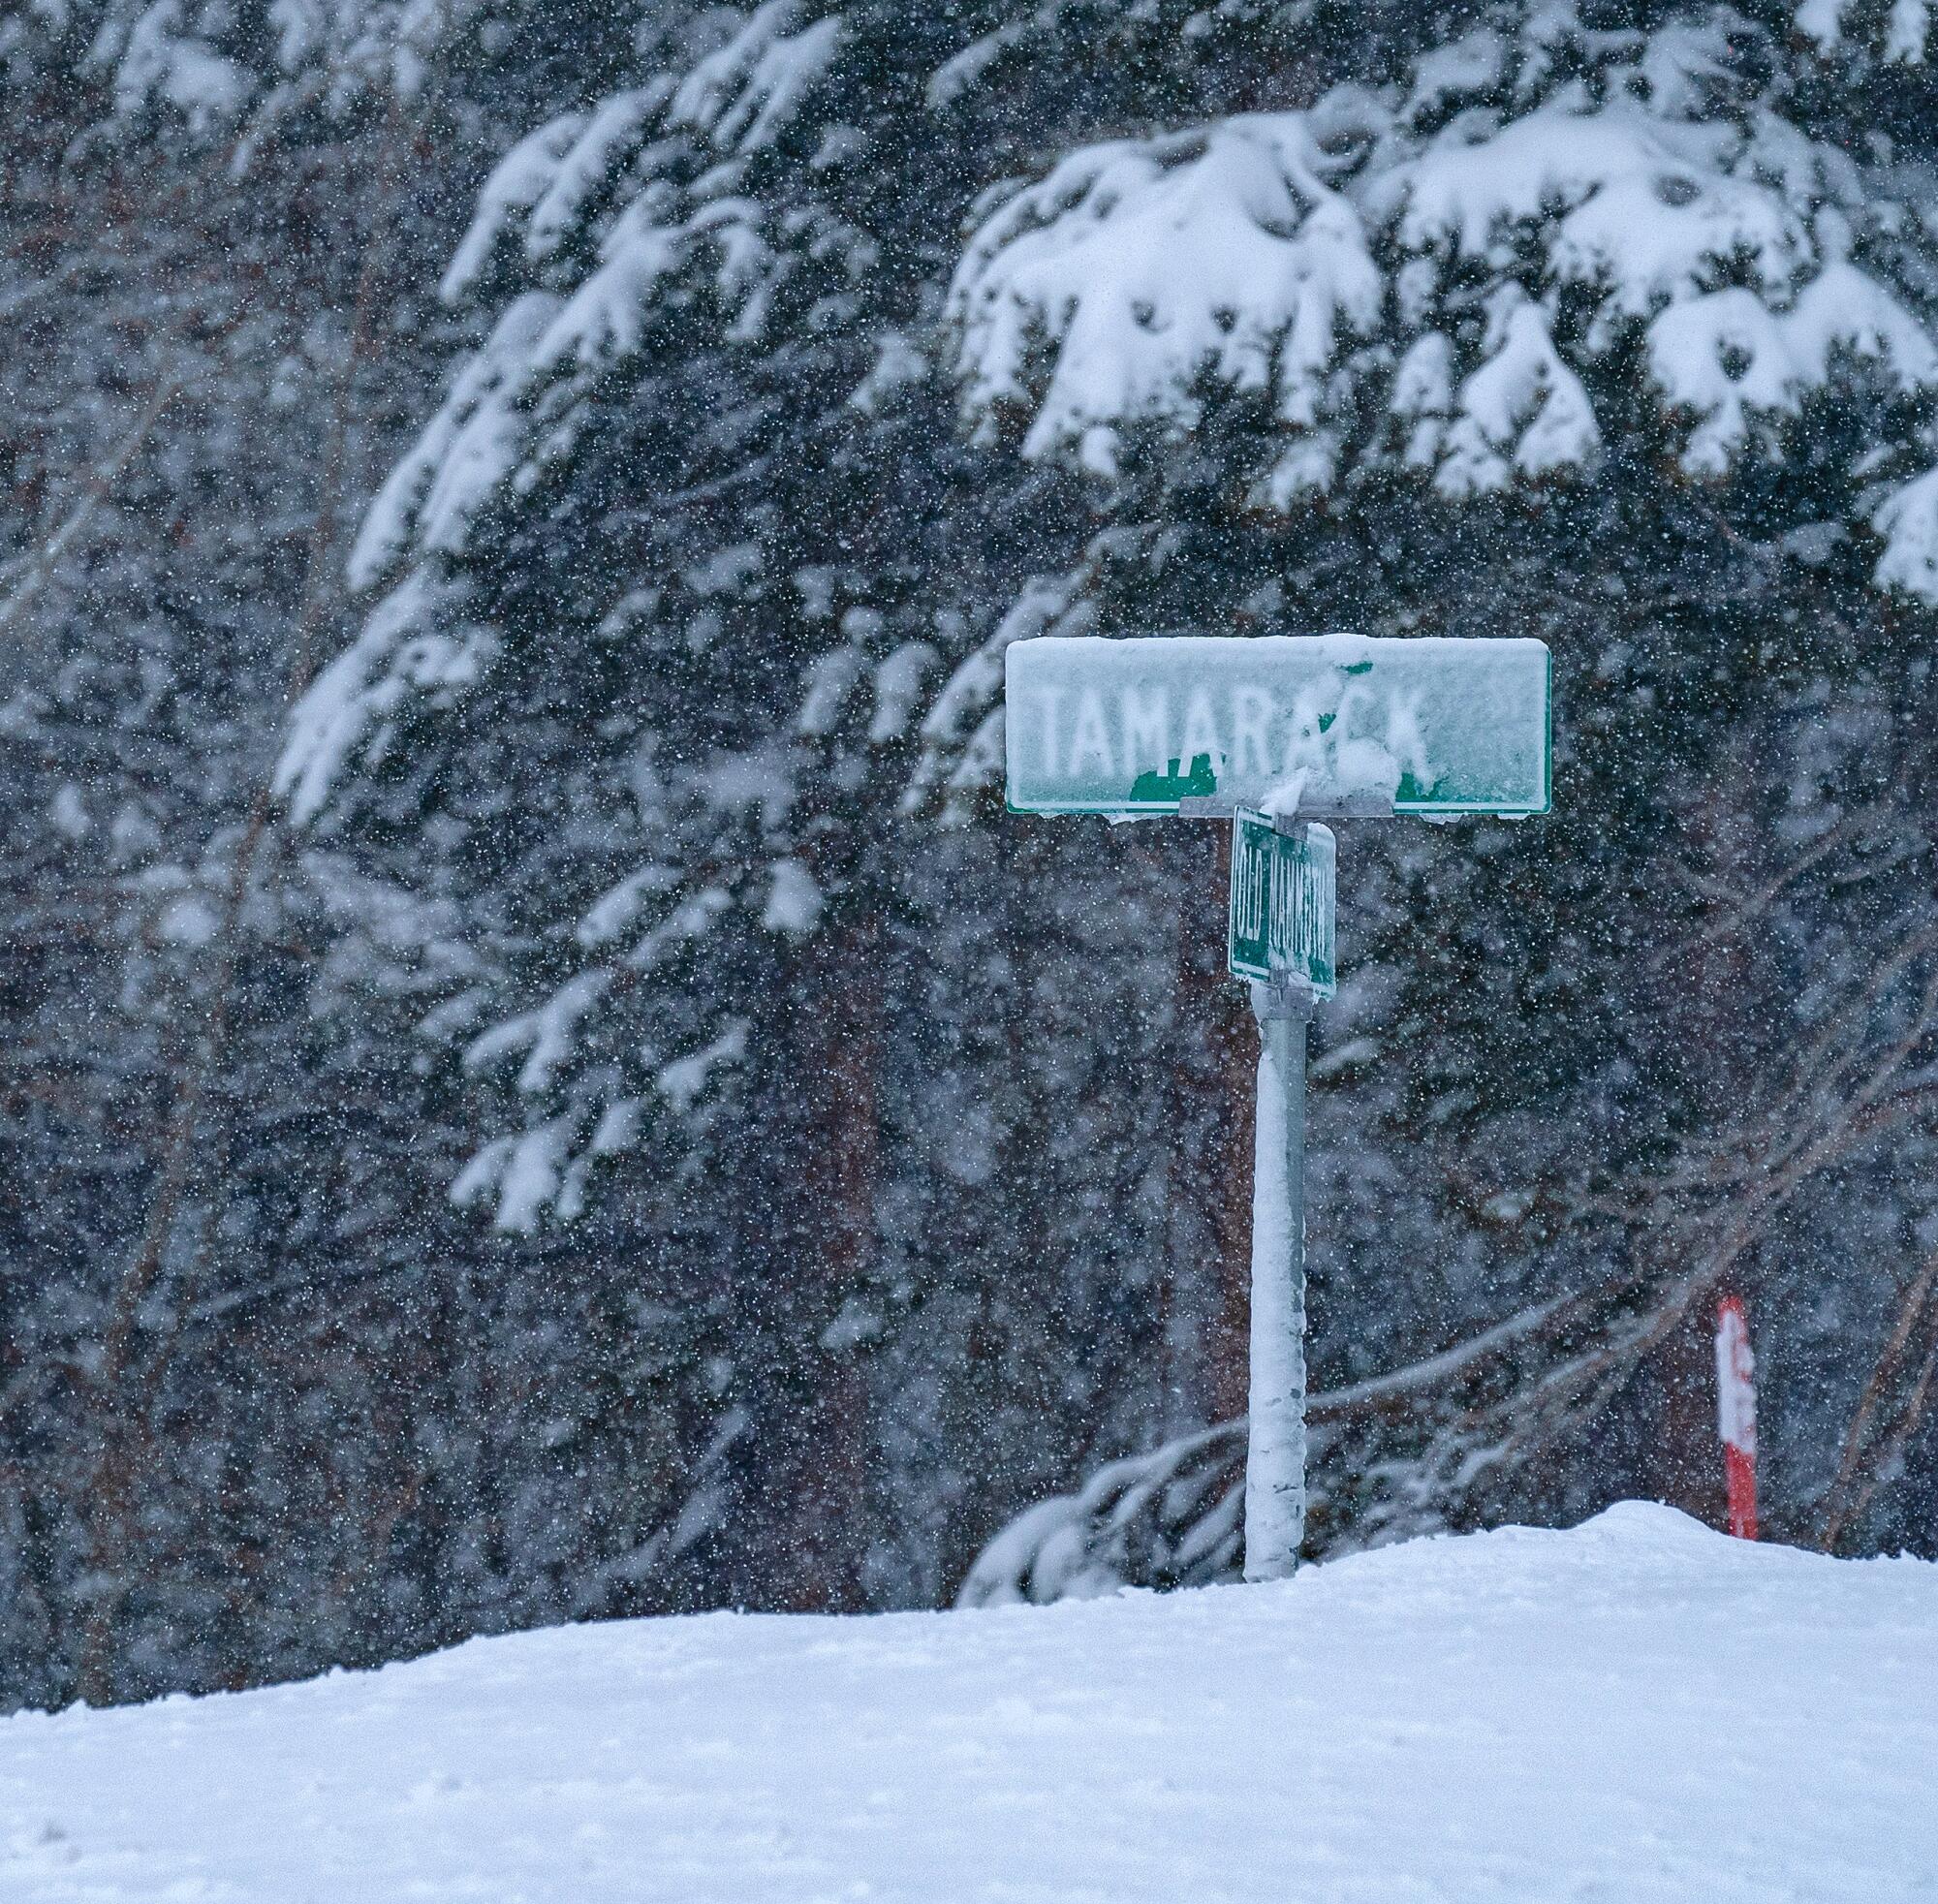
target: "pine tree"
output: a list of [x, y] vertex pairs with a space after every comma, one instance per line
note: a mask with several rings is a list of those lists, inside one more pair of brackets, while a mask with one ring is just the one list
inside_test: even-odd
[[[42, 7], [5, 27], [5, 370], [10, 511], [0, 556], [0, 614], [16, 663], [5, 685], [11, 1085], [0, 1132], [9, 1158], [6, 1616], [0, 1634], [7, 1695], [45, 1701], [237, 1682], [426, 1644], [486, 1624], [573, 1608], [548, 1523], [479, 1565], [484, 1529], [509, 1518], [478, 1483], [544, 1470], [557, 1397], [514, 1392], [466, 1425], [479, 1369], [513, 1361], [556, 1326], [467, 1273], [468, 1231], [441, 1207], [459, 1135], [438, 1122], [410, 1034], [424, 978], [454, 952], [450, 912], [286, 837], [268, 791], [285, 703], [338, 637], [335, 576], [350, 514], [423, 397], [422, 343], [386, 355], [422, 320], [400, 265], [439, 223], [401, 161], [427, 124], [489, 124], [489, 107], [421, 82], [374, 98], [342, 35], [298, 45], [246, 33], [227, 9], [223, 59], [265, 56], [207, 114], [174, 83], [141, 91], [127, 76], [141, 34], [200, 32], [181, 9], [142, 16]], [[630, 1351], [630, 1317], [578, 1346], [584, 1360]]]
[[[472, 1064], [516, 1061], [524, 1113], [459, 1179], [513, 1231], [578, 1212], [599, 1173], [726, 1199], [745, 1225], [720, 1255], [763, 1445], [804, 1449], [745, 1500], [771, 1556], [808, 1541], [776, 1528], [800, 1497], [817, 1526], [857, 1512], [850, 1488], [860, 1393], [809, 1345], [867, 1331], [891, 1370], [948, 1304], [913, 1276], [868, 1277], [881, 1208], [879, 1015], [871, 951], [920, 885], [904, 818], [972, 819], [1000, 769], [1000, 650], [1045, 627], [1254, 629], [1310, 617], [1384, 632], [1547, 627], [1587, 700], [1613, 677], [1616, 707], [1580, 728], [1580, 832], [1473, 830], [1467, 852], [1367, 837], [1366, 980], [1339, 1015], [1387, 1064], [1339, 1069], [1354, 1145], [1406, 1158], [1422, 1185], [1402, 1227], [1428, 1258], [1375, 1328], [1391, 1211], [1343, 1207], [1339, 1357], [1368, 1374], [1561, 1288], [1579, 1292], [1485, 1420], [1523, 1415], [1523, 1385], [1556, 1397], [1553, 1420], [1509, 1437], [1505, 1473], [1532, 1472], [1522, 1447], [1637, 1409], [1702, 1293], [1739, 1265], [1740, 1196], [1687, 1202], [1673, 1159], [1753, 1141], [1733, 1115], [1785, 1044], [1743, 1037], [1800, 988], [1784, 957], [1743, 952], [1674, 995], [1570, 919], [1587, 890], [1677, 894], [1674, 929], [1705, 948], [1720, 930], [1687, 865], [1732, 891], [1802, 819], [1702, 784], [1719, 761], [1785, 745], [1812, 694], [1867, 697], [1902, 624], [1890, 600], [1931, 592], [1929, 342], [1915, 163], [1883, 146], [1850, 157], [1880, 72], [1916, 97], [1904, 41], [1819, 31], [1801, 53], [1779, 19], [1665, 8], [1588, 14], [1507, 7], [1477, 27], [1396, 17], [1356, 42], [1326, 16], [1084, 16], [1126, 58], [1070, 89], [1075, 15], [992, 16], [965, 46], [870, 15], [766, 7], [712, 47], [666, 29], [656, 72], [531, 134], [499, 169], [445, 286], [498, 315], [364, 530], [360, 580], [391, 590], [305, 709], [283, 771], [298, 812], [426, 802], [499, 822], [484, 883], [514, 910], [500, 953], [515, 1014], [470, 998]], [[1705, 1272], [1681, 1279], [1634, 1259], [1667, 1194]], [[1686, 575], [1583, 571], [1581, 547], [1667, 551]], [[1170, 1301], [1201, 1319], [1222, 1274], [1201, 1243]], [[1444, 1492], [1435, 1429], [1406, 1512], [1476, 1513]], [[1053, 1358], [1042, 1312], [1002, 1328], [993, 1359]], [[1057, 1024], [1081, 1021], [1075, 949], [1051, 940]], [[850, 972], [828, 1046], [776, 1035], [828, 998]], [[971, 433], [967, 455], [936, 427], [952, 371]], [[1108, 1248], [1073, 1238], [1072, 1262], [1138, 1288]], [[1078, 1040], [1124, 1084], [1142, 1075], [1108, 1035]], [[1119, 1153], [1130, 1182], [1168, 1154], [1154, 1130]], [[1621, 1462], [1591, 1459], [1565, 1485], [1605, 1491]], [[1828, 646], [1802, 624], [1824, 597], [1844, 633]], [[1775, 632], [1732, 627], [1740, 600], [1774, 609]], [[1014, 1224], [981, 1274], [1031, 1257]], [[1033, 1122], [989, 1060], [982, 1093]], [[951, 159], [898, 167], [942, 125]], [[1459, 923], [1422, 960], [1422, 913]], [[1623, 1185], [1629, 1218], [1603, 1220], [1604, 1176]], [[826, 1081], [831, 1131], [793, 1089]], [[1061, 1168], [1024, 1202], [1082, 1193]], [[1668, 1065], [1655, 1025], [1688, 1020]], [[1879, 773], [1857, 745], [1833, 775]], [[1589, 887], [1538, 870], [1554, 851]], [[968, 218], [959, 258], [934, 238]], [[1179, 1326], [1146, 1312], [1133, 1340]]]

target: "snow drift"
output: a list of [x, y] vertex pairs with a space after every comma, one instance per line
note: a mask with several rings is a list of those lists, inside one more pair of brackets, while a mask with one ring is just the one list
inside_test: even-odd
[[721, 1615], [561, 1629], [477, 1642], [412, 1664], [239, 1696], [11, 1719], [0, 1725], [0, 1893], [15, 1904], [59, 1899], [499, 1900], [1194, 1899], [1909, 1898], [1938, 1883], [1938, 1567], [1912, 1560], [1851, 1562], [1729, 1541], [1666, 1509], [1626, 1504], [1567, 1534], [1519, 1529], [1409, 1544], [1309, 1570], [1290, 1582], [980, 1612], [841, 1619]]

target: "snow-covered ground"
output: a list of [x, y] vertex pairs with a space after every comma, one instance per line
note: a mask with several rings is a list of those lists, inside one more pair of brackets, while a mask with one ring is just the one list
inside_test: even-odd
[[1733, 1900], [1938, 1898], [1938, 1566], [1904, 1559], [1854, 1563], [1728, 1541], [1665, 1509], [1628, 1505], [1567, 1534], [1523, 1530], [1412, 1544], [1309, 1570], [1290, 1582], [1025, 1608], [849, 1619], [718, 1615], [562, 1629], [472, 1643], [422, 1662], [252, 1694], [0, 1722], [0, 1899], [349, 1904], [417, 1901], [823, 1900]]

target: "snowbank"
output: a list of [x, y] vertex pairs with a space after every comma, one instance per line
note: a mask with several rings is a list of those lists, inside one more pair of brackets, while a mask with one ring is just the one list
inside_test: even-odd
[[1938, 1888], [1938, 1566], [1906, 1560], [1855, 1563], [1728, 1541], [1667, 1510], [1629, 1504], [1567, 1534], [1518, 1530], [1391, 1547], [1308, 1571], [1290, 1582], [994, 1611], [848, 1619], [720, 1615], [564, 1629], [473, 1643], [425, 1661], [255, 1694], [0, 1722], [0, 1895], [16, 1904], [53, 1900], [1131, 1900], [1903, 1899]]

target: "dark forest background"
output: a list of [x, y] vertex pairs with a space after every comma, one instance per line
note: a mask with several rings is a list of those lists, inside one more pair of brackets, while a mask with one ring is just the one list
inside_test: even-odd
[[[1253, 1027], [1223, 969], [1221, 829], [1005, 817], [994, 778], [1002, 644], [1047, 630], [1538, 634], [1555, 654], [1556, 809], [1540, 823], [1341, 823], [1340, 994], [1313, 1034], [1310, 1346], [1321, 1428], [1311, 1551], [1512, 1517], [1566, 1522], [1633, 1493], [1721, 1519], [1710, 1334], [1719, 1291], [1744, 1294], [1759, 1361], [1766, 1531], [1840, 1551], [1938, 1550], [1938, 501], [1929, 490], [1938, 308], [1938, 97], [1909, 8], [1287, 4], [592, 5], [574, 0], [0, 0], [0, 1702], [45, 1704], [250, 1684], [539, 1622], [729, 1606], [852, 1610], [948, 1604], [985, 1544], [1022, 1508], [1242, 1411]], [[1078, 401], [1071, 313], [1110, 272], [1078, 263], [993, 368], [975, 299], [1005, 266], [991, 219], [1113, 216], [1071, 157], [1111, 140], [1147, 189], [1183, 178], [1280, 242], [1317, 206], [1355, 205], [1381, 288], [1304, 370], [1283, 326], [1240, 372], [1221, 351], [1250, 321], [1219, 304], [1186, 376]], [[1587, 189], [1560, 183], [1422, 238], [1404, 222], [1454, 151], [1595, 110], [1655, 170], [1662, 211], [1718, 207], [1688, 279], [1577, 268], [1555, 234]], [[1764, 382], [1757, 339], [1849, 265], [1890, 301]], [[1650, 355], [1662, 309], [1735, 291], [1709, 408]], [[1267, 150], [1243, 114], [1302, 114], [1284, 231], [1218, 155]], [[1457, 379], [1401, 446], [1393, 365], [1436, 324]], [[1174, 1529], [1126, 1561], [1123, 1576], [1172, 1578]], [[1131, 300], [1110, 337], [1162, 332]]]

